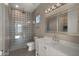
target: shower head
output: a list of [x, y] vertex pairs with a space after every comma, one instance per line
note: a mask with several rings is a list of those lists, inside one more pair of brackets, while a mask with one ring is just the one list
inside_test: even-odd
[[22, 13], [27, 13], [24, 11], [24, 7]]
[[27, 13], [24, 11], [22, 11], [22, 13]]

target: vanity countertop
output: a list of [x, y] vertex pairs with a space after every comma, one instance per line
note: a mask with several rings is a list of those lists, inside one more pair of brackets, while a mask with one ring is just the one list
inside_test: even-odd
[[51, 46], [51, 50], [53, 48], [57, 50], [66, 56], [79, 56], [79, 48], [71, 47], [66, 46], [58, 43], [52, 42], [54, 43], [50, 43], [46, 45], [50, 48]]
[[37, 37], [42, 36], [40, 37], [47, 36], [53, 36], [55, 34], [59, 34], [72, 36], [79, 36], [79, 33], [74, 33], [62, 32], [52, 32], [50, 33], [45, 33], [36, 35]]
[[[79, 41], [78, 36], [79, 38], [78, 34], [73, 34], [71, 35], [70, 33], [66, 33], [62, 32], [64, 33], [58, 33], [59, 35], [58, 34], [59, 37], [55, 39], [60, 40], [58, 41], [53, 40], [49, 42], [48, 42], [50, 39], [50, 38], [54, 38], [51, 36], [52, 37], [46, 36], [42, 37], [38, 38], [40, 37], [35, 37], [35, 38], [43, 40], [44, 39], [49, 39], [47, 42], [49, 43], [44, 44], [47, 46], [47, 47], [53, 50], [54, 49], [62, 54], [62, 55], [67, 56], [79, 56]], [[73, 36], [77, 36], [77, 38], [75, 37], [71, 37]], [[62, 35], [66, 36], [67, 37], [63, 37]], [[45, 41], [43, 41], [45, 42], [47, 41]], [[64, 40], [64, 38], [65, 38], [65, 39]], [[74, 42], [73, 43], [73, 41], [74, 41]]]

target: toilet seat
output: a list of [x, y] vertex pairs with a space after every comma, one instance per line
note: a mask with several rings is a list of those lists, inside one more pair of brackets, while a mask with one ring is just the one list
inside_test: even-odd
[[34, 42], [29, 42], [27, 43], [28, 49], [28, 51], [33, 51], [35, 49]]

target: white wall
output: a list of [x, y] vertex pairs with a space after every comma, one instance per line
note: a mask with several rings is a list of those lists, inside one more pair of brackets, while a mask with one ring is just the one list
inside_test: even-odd
[[9, 25], [8, 21], [9, 23], [8, 19], [9, 21], [8, 16], [8, 6], [7, 8], [4, 4], [0, 4], [0, 50], [4, 50], [3, 51], [4, 54], [6, 50], [7, 51], [9, 48], [9, 34], [8, 33], [9, 29]]
[[77, 10], [73, 9], [75, 10], [70, 10], [68, 13], [68, 32], [74, 33], [72, 32], [77, 33], [78, 27], [77, 28], [78, 20], [78, 14]]
[[2, 50], [2, 5], [0, 3], [0, 50]]

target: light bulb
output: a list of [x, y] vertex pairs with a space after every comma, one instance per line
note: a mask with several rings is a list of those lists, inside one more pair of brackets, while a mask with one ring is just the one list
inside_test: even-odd
[[57, 8], [53, 5], [52, 8], [53, 9]]
[[45, 10], [45, 14], [46, 13], [49, 11]]
[[49, 11], [52, 9], [48, 8], [48, 12]]
[[56, 4], [57, 8], [58, 7], [62, 5], [59, 3]]
[[20, 7], [18, 6], [20, 5], [16, 5], [16, 8]]

